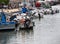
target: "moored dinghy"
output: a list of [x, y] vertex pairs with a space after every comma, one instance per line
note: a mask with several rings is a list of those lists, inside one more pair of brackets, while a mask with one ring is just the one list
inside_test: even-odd
[[15, 29], [15, 22], [9, 21], [8, 20], [6, 17], [6, 14], [4, 12], [0, 12], [0, 30], [9, 29]]
[[13, 19], [17, 21], [18, 21], [19, 25], [19, 28], [22, 28], [20, 29], [25, 28], [33, 28], [34, 24], [33, 18], [32, 20], [31, 17], [25, 13], [21, 13], [23, 14], [17, 15], [17, 18]]

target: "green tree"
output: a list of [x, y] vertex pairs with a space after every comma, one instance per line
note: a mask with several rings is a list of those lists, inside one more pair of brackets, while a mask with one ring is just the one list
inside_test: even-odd
[[7, 5], [9, 2], [9, 0], [0, 0], [0, 4], [4, 4]]

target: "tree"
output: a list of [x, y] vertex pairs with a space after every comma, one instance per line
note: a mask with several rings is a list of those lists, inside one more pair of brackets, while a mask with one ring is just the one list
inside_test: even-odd
[[3, 4], [8, 5], [9, 1], [10, 0], [0, 0], [0, 4]]
[[0, 0], [0, 8], [3, 13], [3, 5], [8, 5], [9, 1], [10, 0]]

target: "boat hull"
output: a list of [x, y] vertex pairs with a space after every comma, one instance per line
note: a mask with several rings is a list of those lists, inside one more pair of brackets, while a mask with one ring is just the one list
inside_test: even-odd
[[0, 26], [0, 30], [9, 29], [15, 29], [15, 24], [6, 24], [8, 25], [3, 24], [1, 25]]
[[13, 22], [8, 23], [10, 22], [6, 23], [8, 22], [4, 23], [0, 23], [0, 30], [9, 29], [15, 29], [15, 23]]
[[25, 26], [24, 24], [20, 24], [19, 27], [21, 29], [32, 28], [33, 28], [34, 24], [32, 23], [29, 24], [31, 25]]

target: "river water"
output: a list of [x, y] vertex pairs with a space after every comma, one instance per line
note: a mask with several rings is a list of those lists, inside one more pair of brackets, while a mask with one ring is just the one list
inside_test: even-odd
[[0, 32], [0, 44], [60, 44], [60, 13], [56, 13], [58, 14], [50, 15], [44, 15], [44, 19], [43, 17], [39, 22], [39, 19], [35, 19], [34, 22], [35, 20], [35, 25], [32, 31], [32, 29], [23, 30], [17, 31], [19, 32], [13, 31], [6, 31]]

